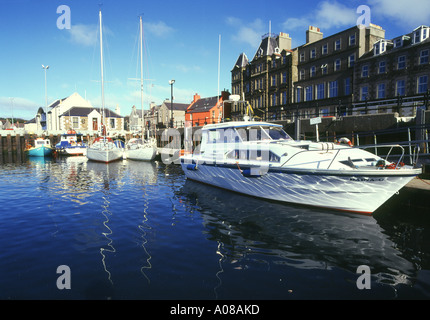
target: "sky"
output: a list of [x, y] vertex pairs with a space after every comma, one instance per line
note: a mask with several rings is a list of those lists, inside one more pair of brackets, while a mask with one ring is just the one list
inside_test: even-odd
[[[0, 117], [32, 119], [40, 106], [45, 108], [47, 96], [48, 104], [77, 92], [95, 107], [101, 107], [101, 78], [99, 32], [99, 10], [103, 16], [104, 94], [105, 106], [114, 110], [118, 105], [122, 116], [130, 115], [133, 104], [141, 108], [140, 87], [140, 80], [139, 31], [139, 16], [143, 16], [144, 42], [144, 109], [148, 109], [151, 101], [159, 105], [172, 94], [169, 80], [174, 79], [174, 102], [189, 104], [196, 93], [203, 97], [217, 96], [224, 89], [231, 91], [231, 72], [237, 59], [243, 51], [252, 60], [261, 41], [261, 37], [270, 31], [275, 34], [288, 33], [292, 39], [292, 48], [305, 44], [305, 33], [310, 25], [319, 27], [326, 37], [356, 25], [363, 12], [357, 12], [357, 8], [363, 5], [369, 8], [371, 23], [381, 26], [386, 32], [386, 38], [390, 39], [410, 32], [418, 26], [430, 24], [430, 0], [304, 0], [300, 1], [280, 0], [262, 1], [244, 0], [168, 0], [160, 1], [136, 0], [0, 0]], [[45, 88], [45, 70], [42, 65], [47, 66]]]

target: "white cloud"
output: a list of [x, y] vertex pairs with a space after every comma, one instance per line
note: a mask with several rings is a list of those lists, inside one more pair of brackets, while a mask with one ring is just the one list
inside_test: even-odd
[[[99, 26], [95, 24], [90, 24], [88, 25], [82, 24], [71, 25], [71, 28], [67, 30], [70, 35], [70, 41], [76, 44], [86, 46], [92, 46], [97, 43], [98, 43], [99, 39]], [[107, 26], [103, 25], [103, 37], [105, 41], [105, 36], [112, 36], [115, 34]]]
[[76, 25], [72, 25], [71, 29], [68, 30], [69, 33], [71, 37], [71, 41], [76, 44], [78, 44], [86, 46], [90, 46], [94, 45], [97, 41], [98, 34], [98, 30], [96, 25], [90, 25], [78, 24]]
[[260, 44], [261, 40], [261, 36], [266, 32], [265, 27], [261, 19], [257, 19], [250, 23], [245, 24], [238, 18], [233, 17], [229, 17], [225, 20], [227, 24], [237, 29], [235, 33], [233, 34], [232, 39], [237, 42], [242, 43], [248, 44], [252, 47], [256, 47]]
[[[398, 0], [394, 1], [388, 0], [368, 0], [368, 4], [371, 10], [372, 16], [372, 21], [376, 17], [380, 16], [385, 18], [392, 19], [397, 25], [401, 26], [403, 25], [408, 28], [412, 28], [424, 24], [430, 24], [430, 1], [426, 0]], [[377, 25], [378, 21], [374, 21]]]
[[144, 31], [146, 31], [158, 37], [164, 37], [173, 32], [174, 32], [174, 29], [166, 24], [166, 23], [162, 21], [159, 21], [155, 23], [144, 22]]
[[349, 7], [336, 1], [329, 0], [320, 2], [314, 10], [304, 16], [297, 18], [288, 18], [282, 25], [283, 29], [288, 31], [298, 29], [306, 30], [311, 25], [323, 29], [325, 29], [355, 26], [358, 16], [356, 12], [357, 7]]

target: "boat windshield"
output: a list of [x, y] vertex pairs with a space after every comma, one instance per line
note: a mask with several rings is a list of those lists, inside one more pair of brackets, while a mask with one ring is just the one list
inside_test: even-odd
[[292, 140], [292, 139], [282, 128], [278, 127], [269, 127], [264, 129], [269, 132], [268, 133], [272, 140]]
[[[245, 141], [251, 141], [276, 140], [274, 141], [283, 140], [289, 140], [293, 139], [280, 127], [276, 126], [253, 126], [247, 128], [246, 137]], [[242, 139], [245, 136], [242, 134]]]

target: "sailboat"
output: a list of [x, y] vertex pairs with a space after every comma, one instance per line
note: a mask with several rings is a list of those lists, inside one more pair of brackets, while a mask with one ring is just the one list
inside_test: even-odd
[[145, 121], [144, 121], [143, 98], [143, 34], [143, 30], [142, 17], [140, 17], [140, 51], [141, 83], [141, 97], [142, 119], [142, 138], [134, 138], [129, 140], [125, 147], [124, 156], [128, 159], [144, 161], [152, 161], [155, 157], [157, 153], [156, 142], [154, 138], [147, 140], [144, 139], [145, 135], [144, 128]]
[[103, 115], [102, 116], [102, 136], [95, 139], [92, 143], [87, 150], [87, 158], [90, 160], [107, 163], [118, 160], [122, 159], [123, 155], [123, 149], [118, 141], [114, 142], [111, 138], [107, 137], [107, 132], [105, 122], [106, 122], [105, 115], [104, 94], [103, 55], [103, 47], [102, 24], [102, 14], [100, 9], [99, 13], [100, 27], [100, 45], [101, 67], [101, 86], [102, 90], [101, 94]]

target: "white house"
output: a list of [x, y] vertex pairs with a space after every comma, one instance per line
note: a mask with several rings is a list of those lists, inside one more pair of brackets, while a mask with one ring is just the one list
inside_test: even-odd
[[[101, 127], [103, 111], [99, 108], [95, 108], [86, 100], [77, 93], [74, 93], [67, 98], [55, 100], [48, 108], [46, 119], [47, 121], [47, 131], [57, 131], [63, 132], [70, 129], [82, 131], [100, 131]], [[124, 131], [124, 120], [122, 116], [105, 107], [105, 113], [107, 129], [111, 131]], [[119, 111], [118, 106], [116, 111]]]

